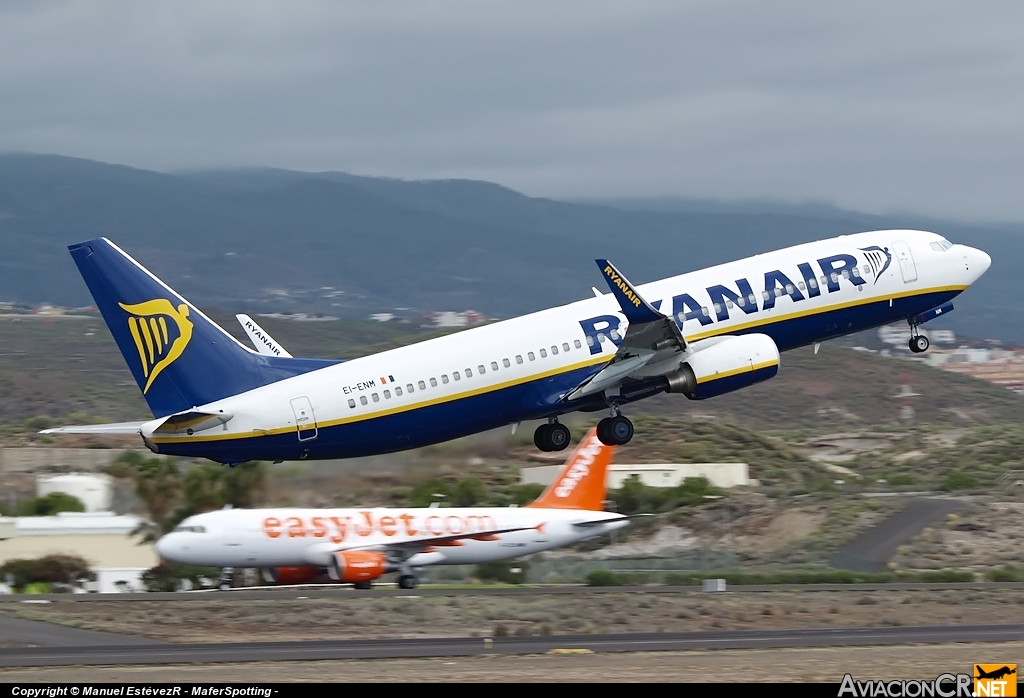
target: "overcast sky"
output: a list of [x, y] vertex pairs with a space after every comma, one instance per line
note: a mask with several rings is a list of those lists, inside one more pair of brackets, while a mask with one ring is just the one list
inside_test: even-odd
[[415, 178], [480, 177], [532, 194], [557, 197], [648, 196], [822, 200], [869, 212], [911, 211], [971, 220], [1024, 220], [1024, 2], [724, 2], [556, 2], [300, 1], [183, 2], [0, 0], [0, 150], [57, 153], [166, 171], [244, 166], [271, 166]]

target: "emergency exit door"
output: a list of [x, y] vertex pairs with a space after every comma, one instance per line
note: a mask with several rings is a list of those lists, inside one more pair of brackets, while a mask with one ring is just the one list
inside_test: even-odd
[[315, 417], [312, 406], [308, 398], [303, 396], [291, 400], [291, 404], [295, 418], [298, 436], [298, 441], [308, 441], [317, 438], [317, 427]]

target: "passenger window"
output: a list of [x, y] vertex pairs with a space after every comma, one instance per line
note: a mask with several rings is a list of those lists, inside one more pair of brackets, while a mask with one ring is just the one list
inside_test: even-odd
[[540, 349], [539, 352], [541, 358], [545, 358], [547, 357], [547, 353], [545, 349]]
[[708, 317], [710, 315], [709, 311], [707, 307], [702, 307], [701, 310], [703, 316]]
[[726, 302], [726, 306], [728, 309], [732, 309], [734, 306], [733, 302], [731, 300], [727, 300]]
[[517, 364], [523, 364], [523, 359], [521, 355], [516, 355], [515, 359]]
[[557, 345], [552, 345], [551, 350], [552, 355], [557, 355], [559, 352]]
[[612, 329], [610, 332], [610, 336], [613, 341], [619, 339], [620, 335], [620, 334], [617, 329]]
[[478, 373], [481, 375], [485, 374], [486, 371], [484, 365], [479, 365], [478, 368]]
[[[406, 388], [406, 392], [410, 394], [415, 392], [413, 384], [409, 383], [411, 384], [407, 384]], [[423, 386], [423, 382], [421, 380], [419, 385]]]
[[576, 349], [578, 349], [582, 348], [582, 344], [581, 344], [580, 340], [576, 339], [578, 340], [574, 340], [574, 345]]
[[453, 377], [455, 381], [459, 381], [461, 380], [461, 376], [460, 372], [456, 371], [454, 372], [453, 373]]
[[744, 298], [742, 296], [737, 299], [737, 303], [741, 308], [745, 307], [746, 302]]
[[505, 358], [504, 360], [503, 358], [503, 365], [505, 368], [509, 368], [511, 364], [509, 359]]
[[364, 396], [360, 396], [359, 401], [360, 399], [360, 404], [364, 406], [367, 405], [367, 398]]
[[842, 275], [844, 279], [848, 279], [850, 278], [850, 274], [849, 270], [844, 269], [842, 273]]
[[792, 295], [794, 291], [794, 288], [792, 284], [786, 284], [785, 289], [787, 294]]
[[799, 289], [802, 291], [806, 290], [805, 284], [803, 281], [799, 281], [798, 284]]
[[816, 280], [812, 278], [808, 282], [808, 284], [811, 289], [815, 289], [819, 287]]
[[839, 278], [837, 274], [834, 271], [830, 276], [830, 277], [833, 283], [837, 283]]
[[860, 272], [858, 267], [855, 265], [852, 269], [852, 275], [855, 277], [860, 276]]
[[383, 391], [383, 395], [385, 399], [390, 399], [391, 395], [390, 390], [386, 389]]
[[820, 285], [824, 287], [828, 285], [828, 280], [826, 276], [822, 276], [821, 278], [820, 276]]
[[465, 377], [468, 378], [472, 377], [473, 374], [471, 368], [467, 368], [466, 370], [465, 368]]
[[756, 297], [752, 294], [751, 293], [748, 297], [749, 302], [756, 307]]
[[762, 296], [764, 300], [768, 300], [770, 297], [770, 296], [767, 290], [766, 290], [762, 292]]
[[442, 374], [441, 379], [442, 383], [444, 384], [448, 384], [449, 380], [447, 374]]
[[529, 361], [534, 361], [536, 357], [535, 356], [533, 352], [531, 351], [532, 352], [528, 352], [528, 357]]
[[[437, 387], [438, 384], [436, 379], [432, 376], [429, 380], [429, 382], [431, 387]], [[447, 382], [447, 380], [444, 381]]]
[[716, 302], [713, 306], [714, 310], [715, 310], [716, 314], [721, 312], [722, 308], [720, 304]]
[[[419, 382], [418, 380], [418, 386], [420, 390], [424, 390], [426, 389], [426, 385], [424, 381], [420, 380]], [[410, 391], [411, 393], [411, 388]]]
[[[491, 361], [491, 369], [492, 371], [496, 371], [498, 370], [498, 366], [497, 362], [496, 362]], [[506, 367], [508, 364], [507, 359], [506, 361]]]
[[396, 396], [400, 396], [403, 395], [403, 391], [401, 387], [397, 387], [396, 386], [395, 391]]
[[593, 336], [589, 335], [586, 337], [588, 346], [593, 347], [595, 344], [595, 340]]
[[373, 402], [379, 402], [380, 400], [378, 393], [373, 393], [371, 397], [372, 397]]
[[782, 294], [783, 296], [783, 289], [779, 287], [775, 287], [773, 290], [774, 294], [776, 298], [781, 297]]
[[568, 352], [570, 351], [570, 347], [568, 343], [563, 343], [562, 347], [563, 351]]
[[348, 402], [348, 406], [351, 408], [355, 408], [356, 404], [355, 400], [353, 399], [349, 399]]

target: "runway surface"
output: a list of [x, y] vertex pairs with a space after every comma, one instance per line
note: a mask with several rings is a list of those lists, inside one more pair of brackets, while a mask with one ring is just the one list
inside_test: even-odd
[[[577, 594], [672, 594], [700, 592], [700, 586], [632, 586], [592, 587], [581, 585], [548, 586], [496, 587], [487, 586], [448, 588], [423, 587], [412, 590], [402, 590], [393, 585], [378, 585], [370, 590], [355, 590], [349, 585], [299, 585], [284, 587], [255, 587], [216, 591], [91, 594], [0, 595], [0, 603], [52, 602], [71, 603], [201, 601], [228, 599], [247, 600], [269, 600], [303, 598], [350, 598], [354, 596], [390, 597], [518, 596]], [[786, 591], [826, 592], [845, 591], [857, 593], [880, 591], [995, 589], [1024, 589], [1024, 582], [995, 582], [909, 583], [846, 584], [785, 584], [728, 586], [726, 592], [747, 593], [762, 593]]]
[[491, 643], [481, 638], [446, 638], [293, 642], [274, 642], [96, 646], [13, 648], [0, 652], [0, 666], [138, 665], [345, 659], [371, 659], [425, 657], [456, 657], [511, 654], [540, 654], [560, 650], [588, 650], [596, 652], [624, 652], [670, 650], [896, 645], [923, 643], [982, 642], [1018, 641], [1024, 637], [1024, 624], [1009, 625], [905, 627], [757, 631], [718, 631], [683, 633], [650, 633], [494, 638]]

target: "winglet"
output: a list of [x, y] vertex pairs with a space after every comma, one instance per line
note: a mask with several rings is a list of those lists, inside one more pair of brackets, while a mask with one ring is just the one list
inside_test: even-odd
[[610, 288], [630, 324], [641, 324], [656, 321], [665, 317], [639, 295], [635, 288], [607, 259], [597, 259], [596, 261]]
[[614, 447], [603, 444], [597, 437], [596, 428], [592, 428], [585, 436], [551, 483], [538, 499], [526, 506], [532, 508], [567, 509], [594, 511], [601, 511], [606, 497], [607, 470], [613, 458]]

